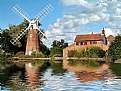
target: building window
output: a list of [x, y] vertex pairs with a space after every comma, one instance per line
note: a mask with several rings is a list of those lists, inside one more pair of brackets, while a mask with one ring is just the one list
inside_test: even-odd
[[90, 41], [90, 44], [92, 44], [92, 41]]
[[83, 45], [83, 42], [81, 42], [80, 45]]
[[94, 41], [93, 44], [97, 44], [97, 41]]
[[87, 45], [87, 42], [84, 42], [84, 45]]
[[78, 41], [77, 43], [76, 41], [76, 45], [79, 45]]
[[97, 41], [94, 41], [93, 44], [97, 44]]

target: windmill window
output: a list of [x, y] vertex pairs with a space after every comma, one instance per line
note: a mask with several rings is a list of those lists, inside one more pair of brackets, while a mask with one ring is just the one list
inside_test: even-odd
[[32, 34], [30, 34], [30, 38], [32, 38]]
[[31, 26], [33, 30], [33, 25], [31, 25]]

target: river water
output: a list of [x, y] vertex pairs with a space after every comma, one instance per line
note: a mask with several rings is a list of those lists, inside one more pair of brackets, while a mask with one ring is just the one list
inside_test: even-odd
[[121, 91], [121, 64], [106, 64], [102, 63], [86, 62], [74, 60], [69, 61], [63, 60], [65, 61], [37, 61], [22, 63], [24, 62], [16, 63], [11, 65], [1, 66], [0, 69], [0, 91]]

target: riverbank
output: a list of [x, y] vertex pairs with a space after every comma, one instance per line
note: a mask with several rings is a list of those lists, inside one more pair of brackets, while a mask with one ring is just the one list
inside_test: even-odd
[[[36, 60], [40, 61], [53, 60], [58, 60], [56, 61], [65, 60], [86, 60], [84, 61], [89, 60], [94, 60], [98, 62], [112, 62], [110, 58], [83, 58], [71, 57], [65, 58], [61, 57], [57, 57], [45, 58], [23, 58], [17, 57], [13, 57], [13, 59], [14, 61], [12, 62], [17, 62], [24, 61], [24, 62]], [[114, 63], [121, 63], [121, 59], [118, 59], [117, 61], [116, 59]]]
[[110, 62], [110, 59], [104, 58], [83, 58], [71, 57], [65, 58], [61, 57], [57, 57], [47, 58], [24, 58], [14, 57], [12, 58], [16, 61], [13, 62], [26, 61], [39, 60], [94, 60], [98, 62]]

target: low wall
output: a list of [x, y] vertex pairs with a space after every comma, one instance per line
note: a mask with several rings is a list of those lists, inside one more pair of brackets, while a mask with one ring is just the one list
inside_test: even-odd
[[93, 46], [97, 46], [101, 48], [105, 51], [107, 51], [109, 47], [110, 46], [102, 44], [98, 45], [100, 44], [96, 45], [76, 45], [76, 43], [73, 43], [73, 44], [63, 49], [63, 58], [67, 58], [68, 56], [68, 52], [72, 50], [78, 50], [82, 48], [85, 48]]

